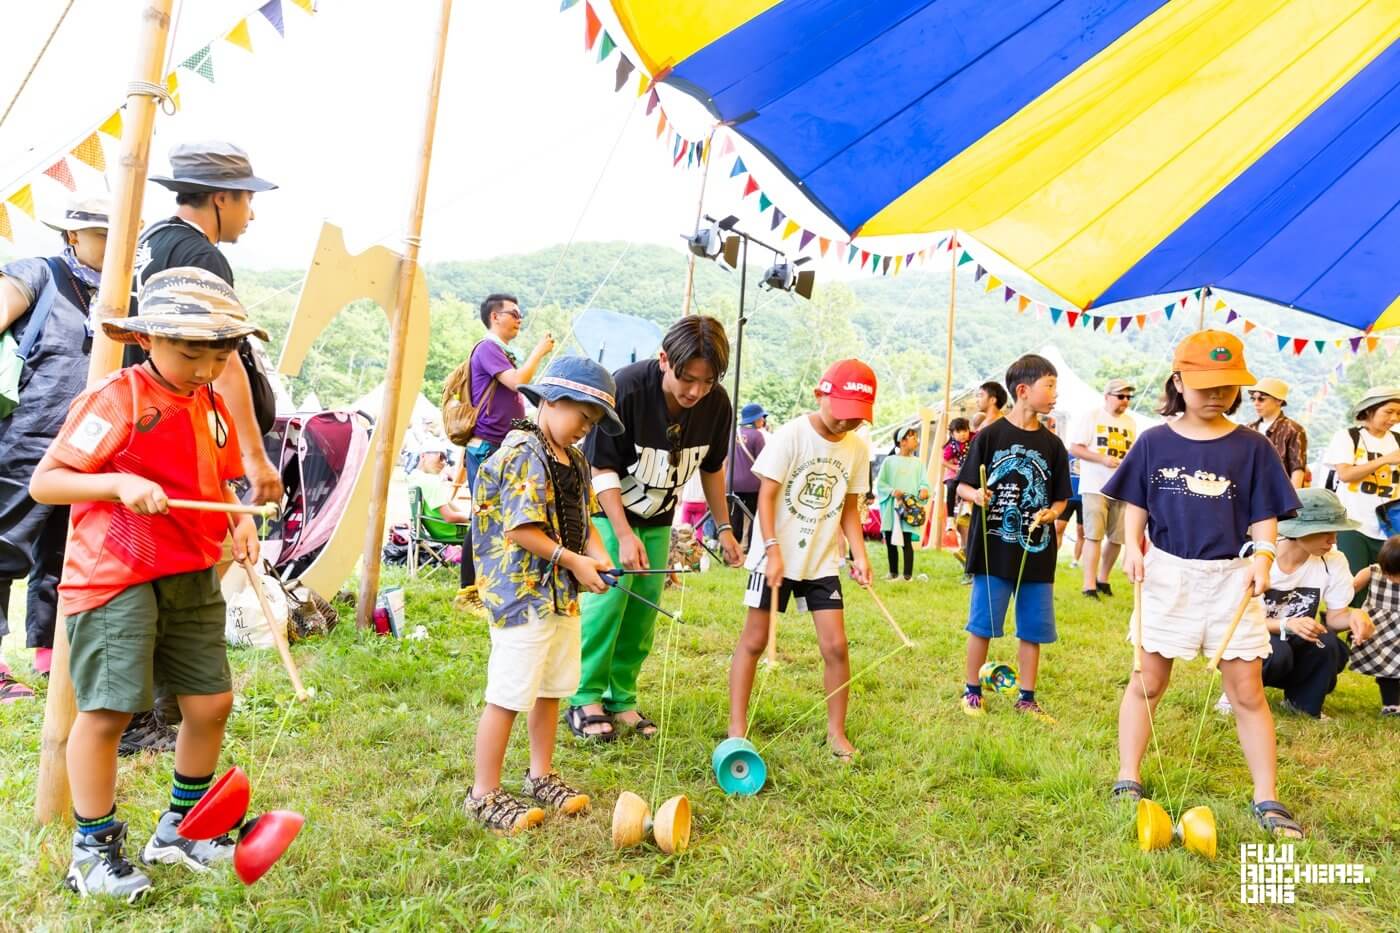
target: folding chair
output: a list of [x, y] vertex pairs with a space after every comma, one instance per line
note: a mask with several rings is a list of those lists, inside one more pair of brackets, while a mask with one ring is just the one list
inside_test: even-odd
[[444, 550], [450, 546], [464, 547], [466, 526], [447, 522], [426, 516], [422, 489], [412, 486], [409, 491], [411, 516], [408, 555], [409, 577], [416, 580], [420, 566], [429, 574], [450, 566], [444, 555]]

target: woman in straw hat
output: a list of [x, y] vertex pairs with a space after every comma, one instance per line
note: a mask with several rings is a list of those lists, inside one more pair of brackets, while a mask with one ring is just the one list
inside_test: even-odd
[[[47, 674], [57, 612], [57, 585], [63, 562], [69, 508], [36, 504], [27, 491], [32, 473], [61, 424], [70, 402], [84, 388], [91, 340], [87, 311], [100, 279], [110, 211], [104, 198], [71, 200], [65, 210], [43, 221], [62, 235], [63, 251], [54, 257], [21, 259], [0, 268], [0, 330], [7, 331], [27, 352], [20, 378], [21, 405], [0, 422], [0, 638], [9, 631], [6, 617], [13, 580], [28, 578], [26, 615], [27, 647], [36, 649], [35, 670]], [[0, 661], [0, 703], [31, 697], [32, 689], [15, 681]]]

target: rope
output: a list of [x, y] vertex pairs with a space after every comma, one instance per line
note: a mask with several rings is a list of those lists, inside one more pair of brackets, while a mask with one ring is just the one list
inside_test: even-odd
[[46, 53], [57, 32], [74, 4], [75, 0], [68, 0], [56, 23], [49, 34], [5, 109], [4, 113], [0, 115], [0, 127], [2, 127]]
[[140, 96], [147, 96], [155, 98], [161, 109], [168, 116], [173, 116], [176, 112], [173, 100], [166, 87], [160, 84], [143, 81], [130, 81], [127, 86], [127, 97]]
[[813, 713], [825, 705], [830, 699], [853, 683], [908, 647], [902, 641], [898, 646], [855, 674], [799, 715], [786, 727], [759, 749], [760, 756], [776, 742]]
[[267, 770], [295, 703], [295, 697], [288, 700], [286, 709], [262, 766], [256, 783], [260, 786]]
[[676, 637], [679, 619], [684, 617], [684, 606], [686, 589], [685, 574], [681, 574], [681, 589], [680, 600], [675, 619], [668, 620], [670, 624], [663, 659], [661, 686], [661, 728], [657, 740], [657, 755], [653, 787], [650, 799], [654, 806], [660, 798], [661, 779], [665, 755], [665, 748], [671, 724], [670, 712], [673, 708], [674, 700], [672, 693], [677, 672], [677, 667], [675, 663]]

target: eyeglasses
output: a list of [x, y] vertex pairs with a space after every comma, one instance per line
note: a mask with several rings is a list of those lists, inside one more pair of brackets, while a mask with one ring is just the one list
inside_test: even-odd
[[1130, 393], [1113, 393], [1112, 396], [1117, 399], [1125, 401], [1131, 401], [1134, 397], [1134, 395]]
[[678, 466], [682, 449], [682, 424], [669, 424], [666, 430], [666, 436], [669, 447], [668, 456], [669, 465], [673, 468]]
[[517, 309], [514, 310], [510, 309], [498, 309], [494, 312], [512, 317], [518, 320], [523, 320], [523, 312]]

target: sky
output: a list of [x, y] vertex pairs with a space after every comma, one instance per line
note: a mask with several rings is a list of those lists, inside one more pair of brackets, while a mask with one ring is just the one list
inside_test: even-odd
[[[449, 37], [423, 236], [422, 260], [475, 259], [518, 253], [568, 241], [623, 239], [681, 245], [680, 234], [694, 227], [701, 173], [675, 170], [633, 92], [613, 92], [615, 57], [601, 65], [583, 47], [582, 4], [560, 13], [558, 0], [456, 0]], [[439, 3], [435, 0], [322, 0], [313, 18], [284, 0], [285, 40], [255, 13], [249, 20], [255, 55], [223, 41], [214, 43], [215, 84], [181, 70], [182, 111], [158, 118], [150, 170], [163, 173], [171, 145], [188, 139], [225, 138], [246, 148], [258, 174], [282, 186], [255, 199], [256, 220], [240, 242], [225, 249], [236, 266], [295, 267], [306, 265], [323, 218], [343, 225], [352, 251], [374, 242], [401, 243], [413, 190]], [[136, 54], [131, 40], [142, 5], [138, 0], [77, 0], [0, 135], [0, 198], [12, 179], [101, 120], [119, 102]], [[7, 103], [67, 0], [30, 0], [6, 5], [6, 36], [0, 36], [0, 107]], [[176, 0], [176, 62], [259, 6], [252, 0]], [[26, 220], [16, 223], [16, 253], [49, 251], [53, 234]], [[44, 177], [33, 185], [40, 210], [61, 208], [68, 192]], [[142, 213], [148, 222], [174, 207], [172, 194], [152, 184]], [[672, 98], [671, 109], [699, 136], [706, 118], [697, 106]], [[73, 172], [83, 190], [105, 190], [101, 174], [76, 164]], [[726, 194], [712, 177], [714, 197]]]

